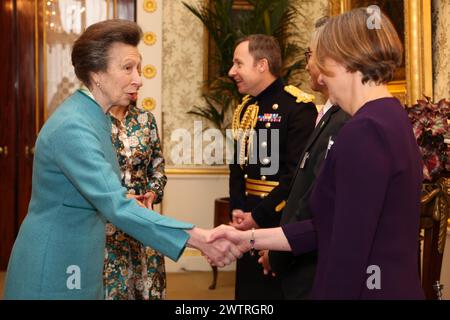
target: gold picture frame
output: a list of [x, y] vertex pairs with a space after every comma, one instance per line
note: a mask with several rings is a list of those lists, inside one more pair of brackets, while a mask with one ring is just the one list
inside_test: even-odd
[[[212, 58], [217, 50], [212, 40], [209, 35], [208, 31], [206, 27], [204, 27], [204, 62], [203, 66], [204, 82], [205, 85], [203, 89], [207, 91], [207, 84], [211, 83], [212, 79], [214, 79], [219, 73], [219, 68], [215, 63], [211, 63]], [[232, 15], [237, 15], [241, 11], [248, 11], [254, 9], [253, 5], [246, 0], [233, 0], [232, 7]], [[211, 0], [207, 0], [210, 6], [211, 4]], [[232, 63], [230, 60], [230, 68]]]
[[[418, 99], [423, 99], [424, 95], [429, 97], [433, 97], [432, 58], [432, 42], [431, 19], [431, 0], [403, 0], [404, 45], [405, 49], [405, 75], [404, 79], [397, 79], [388, 84], [389, 89], [392, 94], [400, 99], [401, 102], [410, 106], [414, 105]], [[368, 1], [360, 0], [330, 0], [330, 15], [336, 15], [350, 10], [357, 7], [366, 6]], [[370, 3], [376, 5], [382, 1], [371, 0]], [[388, 16], [394, 13], [386, 12]]]

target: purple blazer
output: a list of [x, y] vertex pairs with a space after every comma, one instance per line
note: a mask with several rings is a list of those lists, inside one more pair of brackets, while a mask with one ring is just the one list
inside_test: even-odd
[[316, 299], [424, 299], [420, 282], [418, 262], [419, 209], [421, 192], [421, 184], [423, 179], [421, 157], [408, 116], [396, 98], [382, 98], [367, 103], [344, 125], [336, 141], [330, 141], [326, 160], [317, 179], [311, 198], [312, 219], [281, 226], [295, 255], [318, 249], [318, 265], [311, 298]]

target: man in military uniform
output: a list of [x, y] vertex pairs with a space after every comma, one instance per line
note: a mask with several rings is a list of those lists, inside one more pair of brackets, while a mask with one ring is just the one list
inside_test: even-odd
[[[281, 60], [281, 51], [278, 43], [273, 37], [265, 35], [251, 35], [240, 40], [235, 47], [233, 62], [229, 75], [236, 83], [240, 93], [247, 94], [237, 108], [233, 117], [233, 135], [237, 141], [237, 146], [235, 162], [230, 165], [230, 206], [234, 227], [243, 230], [254, 228], [279, 226], [281, 213], [288, 195], [290, 183], [309, 135], [312, 133], [317, 115], [316, 109], [312, 101], [313, 97], [292, 86], [285, 86], [280, 78]], [[281, 284], [277, 278], [264, 276], [261, 266], [257, 262], [259, 257], [247, 254], [237, 262], [236, 281], [236, 299], [283, 299]]]

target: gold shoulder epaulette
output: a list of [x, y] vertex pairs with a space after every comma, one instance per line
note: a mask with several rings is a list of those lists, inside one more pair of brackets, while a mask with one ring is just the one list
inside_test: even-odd
[[314, 95], [309, 94], [304, 92], [298, 88], [292, 85], [288, 85], [284, 87], [284, 90], [293, 96], [297, 98], [296, 101], [298, 103], [302, 102], [306, 103], [314, 101], [315, 98]]

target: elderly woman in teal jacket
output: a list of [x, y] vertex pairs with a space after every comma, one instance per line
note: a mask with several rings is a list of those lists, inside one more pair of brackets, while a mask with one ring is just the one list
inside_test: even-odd
[[32, 195], [27, 215], [21, 227], [11, 255], [7, 272], [4, 299], [100, 299], [104, 298], [102, 276], [105, 241], [105, 220], [109, 221], [138, 240], [174, 260], [179, 258], [186, 245], [197, 248], [220, 266], [233, 260], [242, 253], [229, 242], [207, 243], [210, 232], [160, 215], [142, 207], [135, 200], [127, 198], [125, 189], [121, 184], [117, 156], [111, 141], [111, 123], [107, 111], [113, 105], [129, 105], [141, 85], [140, 72], [141, 57], [137, 47], [143, 32], [134, 22], [121, 20], [108, 20], [90, 26], [75, 43], [72, 52], [72, 61], [77, 77], [88, 87], [88, 91], [79, 90], [66, 100], [48, 120], [42, 129], [37, 140], [34, 161]]

